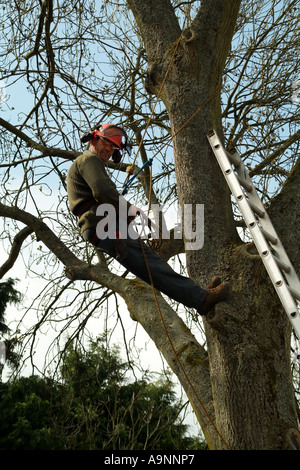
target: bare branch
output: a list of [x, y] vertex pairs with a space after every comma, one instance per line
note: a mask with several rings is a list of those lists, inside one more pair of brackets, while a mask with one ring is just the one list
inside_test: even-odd
[[[74, 152], [66, 150], [58, 149], [50, 147], [47, 147], [42, 144], [35, 141], [22, 131], [21, 131], [15, 126], [14, 126], [0, 117], [0, 125], [17, 137], [21, 139], [27, 146], [40, 151], [42, 154], [39, 158], [47, 156], [55, 156], [64, 158], [68, 160], [72, 160], [77, 156]], [[0, 165], [3, 166], [8, 166], [6, 165]]]
[[300, 130], [286, 139], [286, 140], [283, 144], [279, 146], [259, 164], [252, 170], [249, 173], [251, 177], [255, 175], [260, 174], [262, 170], [271, 164], [274, 160], [280, 156], [295, 142], [299, 140], [300, 136]]
[[0, 203], [0, 216], [17, 220], [25, 224], [28, 228], [28, 230], [34, 231], [39, 239], [48, 247], [51, 252], [55, 254], [60, 261], [66, 266], [73, 265], [80, 265], [81, 263], [78, 259], [42, 220], [25, 211], [21, 210], [16, 207], [10, 207]]
[[30, 227], [25, 227], [15, 236], [8, 259], [7, 260], [0, 268], [0, 278], [4, 278], [3, 277], [13, 266], [19, 255], [22, 245], [24, 241], [33, 231]]

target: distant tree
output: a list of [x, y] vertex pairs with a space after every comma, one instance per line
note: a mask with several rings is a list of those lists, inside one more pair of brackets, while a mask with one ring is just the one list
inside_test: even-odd
[[36, 376], [19, 378], [11, 383], [0, 383], [0, 412], [1, 416], [0, 427], [0, 450], [51, 450], [58, 449], [60, 445], [60, 440], [57, 431], [51, 427], [52, 414], [51, 397], [55, 389], [54, 384], [48, 384], [48, 381]]
[[179, 415], [184, 405], [176, 399], [172, 383], [161, 379], [154, 383], [144, 378], [131, 382], [126, 378], [129, 368], [128, 364], [122, 362], [117, 349], [107, 350], [103, 343], [93, 342], [87, 352], [71, 347], [67, 350], [61, 372], [62, 383], [55, 382], [50, 379], [33, 376], [27, 378], [23, 377], [11, 383], [0, 384], [0, 450], [143, 450], [147, 449], [156, 450], [199, 449], [206, 445], [197, 438], [187, 436], [187, 426], [182, 423]]
[[[15, 367], [18, 362], [18, 357], [14, 351], [14, 340], [13, 340], [6, 336], [9, 334], [10, 330], [6, 323], [6, 314], [7, 308], [9, 304], [16, 304], [20, 303], [22, 298], [22, 294], [18, 291], [14, 287], [17, 281], [10, 278], [5, 281], [0, 282], [0, 340], [5, 348], [5, 359], [10, 366]], [[1, 380], [4, 364], [0, 360], [0, 378]]]
[[[63, 398], [67, 421], [61, 430], [67, 430], [68, 449], [100, 449], [129, 450], [155, 449], [159, 450], [190, 449], [194, 446], [200, 446], [199, 441], [186, 436], [187, 426], [182, 423], [179, 415], [182, 408], [182, 403], [176, 400], [176, 395], [171, 382], [162, 378], [155, 382], [150, 381], [147, 377], [130, 383], [127, 378], [130, 369], [129, 364], [122, 361], [119, 354], [118, 348], [108, 349], [104, 343], [100, 340], [91, 343], [90, 349], [86, 352], [71, 347], [67, 352], [62, 369], [62, 376], [64, 384]], [[70, 428], [74, 430], [72, 434], [68, 432]]]

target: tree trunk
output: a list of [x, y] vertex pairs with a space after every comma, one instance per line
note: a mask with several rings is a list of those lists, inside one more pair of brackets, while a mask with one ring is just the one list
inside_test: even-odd
[[[207, 336], [210, 382], [208, 387], [208, 362], [203, 369], [203, 352], [192, 339], [188, 340], [190, 356], [180, 359], [191, 377], [199, 376], [194, 381], [197, 393], [193, 394], [184, 374], [182, 383], [189, 396], [211, 449], [272, 449], [297, 448], [300, 442], [297, 432], [297, 419], [290, 368], [290, 327], [261, 261], [252, 244], [243, 244], [238, 237], [234, 224], [229, 192], [205, 136], [211, 129], [215, 129], [222, 135], [220, 104], [220, 86], [224, 65], [229, 50], [240, 1], [205, 1], [191, 27], [180, 36], [180, 29], [169, 0], [139, 2], [135, 0], [127, 2], [134, 14], [146, 47], [149, 64], [147, 88], [149, 92], [160, 94], [168, 111], [174, 136], [174, 153], [179, 202], [182, 208], [186, 204], [204, 204], [204, 245], [201, 250], [186, 251], [187, 265], [190, 276], [203, 286], [214, 275], [218, 273], [231, 284], [231, 294], [228, 302], [219, 304], [204, 322]], [[178, 324], [173, 337], [177, 344], [182, 341], [181, 328]], [[168, 362], [175, 371], [173, 361], [168, 358]], [[188, 121], [198, 108], [197, 116]], [[177, 350], [183, 350], [179, 343]]]

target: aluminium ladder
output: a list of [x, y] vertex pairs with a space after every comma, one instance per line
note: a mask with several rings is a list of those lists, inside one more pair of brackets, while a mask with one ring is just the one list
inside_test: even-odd
[[234, 149], [229, 152], [223, 146], [216, 132], [212, 130], [207, 135], [208, 140], [215, 155], [232, 194], [234, 197], [255, 245], [286, 313], [291, 323], [298, 340], [300, 340], [300, 309], [299, 305], [300, 297], [300, 281], [275, 230], [264, 206], [260, 199], [251, 179], [238, 152]]

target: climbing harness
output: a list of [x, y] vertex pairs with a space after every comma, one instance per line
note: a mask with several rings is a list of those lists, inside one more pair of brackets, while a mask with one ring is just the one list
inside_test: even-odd
[[300, 339], [300, 313], [299, 309], [300, 293], [300, 281], [276, 232], [264, 206], [260, 199], [251, 179], [236, 148], [230, 152], [226, 151], [216, 131], [212, 130], [207, 135], [208, 140], [215, 155], [223, 174], [240, 210], [261, 258], [291, 324], [298, 339]]

